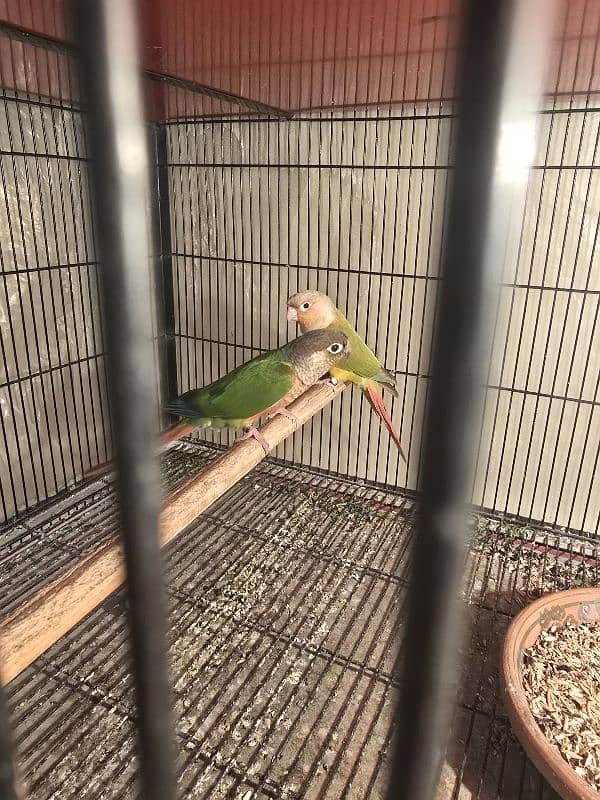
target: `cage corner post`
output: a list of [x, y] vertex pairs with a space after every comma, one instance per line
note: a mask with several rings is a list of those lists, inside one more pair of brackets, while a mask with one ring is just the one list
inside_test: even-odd
[[[152, 179], [152, 195], [155, 218], [154, 235], [155, 261], [156, 300], [160, 328], [159, 333], [160, 399], [161, 404], [178, 395], [176, 342], [175, 341], [175, 303], [173, 273], [173, 260], [171, 230], [171, 215], [169, 199], [168, 130], [163, 120], [153, 122], [150, 132], [151, 145], [154, 158], [154, 167]], [[160, 415], [164, 426], [168, 427], [175, 417], [166, 412]]]
[[156, 421], [153, 403], [152, 307], [148, 227], [149, 169], [143, 111], [139, 59], [138, 24], [134, 0], [78, 0], [70, 6], [79, 53], [83, 103], [88, 125], [98, 242], [102, 266], [101, 279], [111, 377], [110, 395], [115, 435], [120, 520], [125, 554], [134, 672], [138, 710], [138, 734], [141, 763], [141, 784], [144, 800], [174, 800], [175, 787], [170, 694], [167, 665], [165, 611], [159, 538], [159, 483], [154, 451]]
[[424, 427], [424, 455], [421, 484], [422, 510], [415, 535], [413, 577], [409, 589], [409, 612], [403, 646], [406, 652], [402, 672], [395, 749], [387, 797], [405, 800], [434, 800], [450, 725], [450, 708], [456, 688], [457, 649], [461, 631], [460, 592], [467, 535], [466, 511], [468, 476], [471, 469], [484, 369], [482, 354], [491, 331], [489, 310], [495, 300], [503, 269], [503, 239], [507, 232], [511, 206], [525, 195], [535, 128], [535, 115], [542, 92], [542, 83], [556, 8], [554, 0], [495, 0], [489, 3], [467, 0], [464, 5], [463, 42], [459, 66], [459, 118], [454, 154], [455, 167], [447, 220], [448, 237], [442, 259], [442, 277], [434, 346], [431, 388]]

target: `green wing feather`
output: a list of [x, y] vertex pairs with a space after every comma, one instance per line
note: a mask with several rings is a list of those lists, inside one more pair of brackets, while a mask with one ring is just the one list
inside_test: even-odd
[[238, 367], [209, 386], [189, 391], [165, 406], [166, 410], [174, 414], [199, 421], [204, 420], [211, 426], [219, 427], [231, 424], [235, 427], [266, 410], [282, 399], [293, 386], [295, 379], [295, 370], [280, 350], [264, 354]]

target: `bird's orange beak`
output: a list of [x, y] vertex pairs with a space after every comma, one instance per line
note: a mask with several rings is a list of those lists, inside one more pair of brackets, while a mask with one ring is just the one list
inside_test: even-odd
[[293, 307], [288, 305], [287, 308], [287, 318], [288, 322], [297, 322], [298, 318], [297, 309]]

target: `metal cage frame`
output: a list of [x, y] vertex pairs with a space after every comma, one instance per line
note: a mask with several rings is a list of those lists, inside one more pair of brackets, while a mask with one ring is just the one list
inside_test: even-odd
[[[458, 593], [463, 562], [465, 527], [463, 513], [477, 420], [477, 389], [485, 375], [481, 349], [486, 335], [486, 309], [501, 272], [496, 246], [508, 212], [507, 192], [524, 191], [525, 173], [507, 188], [499, 145], [503, 124], [532, 124], [531, 96], [540, 93], [541, 72], [551, 32], [549, 4], [539, 0], [500, 0], [487, 4], [472, 0], [465, 4], [465, 39], [461, 60], [462, 90], [456, 136], [456, 154], [435, 339], [433, 377], [430, 389], [420, 490], [421, 512], [415, 539], [408, 636], [408, 654], [404, 666], [399, 720], [412, 719], [413, 728], [400, 727], [389, 797], [426, 800], [434, 795], [456, 657], [458, 611], [451, 601]], [[157, 337], [148, 303], [140, 304], [140, 293], [147, 297], [150, 253], [141, 245], [146, 227], [147, 142], [143, 122], [133, 3], [89, 0], [75, 4], [76, 29], [87, 105], [99, 243], [105, 277], [103, 285], [111, 374], [110, 388], [115, 434], [138, 706], [138, 725], [144, 798], [166, 800], [176, 797], [165, 639], [165, 619], [158, 534], [158, 483], [152, 445], [155, 410], [152, 398], [153, 360], [149, 340], [157, 339], [162, 363], [162, 394], [173, 394], [178, 387], [175, 342], [171, 334], [175, 320], [166, 128], [156, 128], [150, 148], [154, 158], [154, 243], [159, 252], [156, 268], [164, 317]], [[4, 693], [0, 691], [0, 795], [7, 800], [19, 798]], [[211, 88], [150, 71], [147, 77], [228, 102], [240, 103], [240, 98]], [[280, 108], [241, 99], [249, 109], [281, 120], [287, 116]], [[534, 29], [521, 24], [533, 7], [546, 23]], [[31, 42], [31, 35], [14, 29], [10, 35]], [[63, 43], [42, 42], [65, 53]], [[529, 70], [521, 69], [527, 53]], [[419, 605], [426, 595], [426, 609]]]

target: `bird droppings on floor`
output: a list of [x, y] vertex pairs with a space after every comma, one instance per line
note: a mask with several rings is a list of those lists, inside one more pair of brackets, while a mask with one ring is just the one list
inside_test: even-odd
[[[265, 461], [165, 549], [165, 567], [170, 606], [169, 637], [181, 797], [190, 798], [383, 798], [389, 773], [393, 713], [399, 686], [404, 610], [416, 506], [402, 495]], [[501, 638], [524, 599], [572, 580], [598, 581], [598, 554], [588, 542], [532, 530], [507, 526], [479, 516], [473, 520], [464, 591], [467, 634], [461, 656], [462, 670], [454, 722], [438, 798], [509, 800], [551, 795], [514, 740], [500, 698], [497, 667]], [[10, 685], [23, 776], [33, 800], [88, 798], [95, 800], [127, 800], [136, 796], [134, 729], [135, 707], [122, 593], [117, 593], [91, 614]], [[41, 534], [57, 554], [103, 540], [115, 526], [112, 481], [102, 480], [82, 498], [40, 522]], [[178, 486], [215, 452], [206, 446], [183, 443], [170, 452], [162, 468], [166, 486]], [[29, 523], [28, 536], [34, 541], [38, 530]], [[77, 542], [77, 530], [85, 531], [86, 542]], [[19, 564], [26, 568], [22, 552], [15, 548]]]

